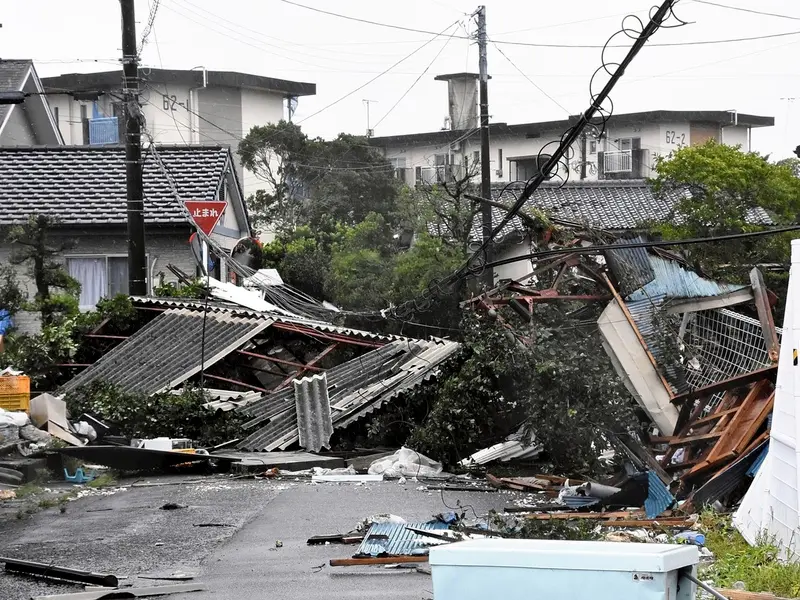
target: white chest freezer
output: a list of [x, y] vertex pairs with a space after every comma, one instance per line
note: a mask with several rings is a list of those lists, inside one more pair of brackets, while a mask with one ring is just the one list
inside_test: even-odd
[[455, 543], [431, 548], [429, 558], [432, 571], [434, 600], [483, 600], [494, 598], [505, 600], [550, 600], [561, 598], [572, 600], [695, 600], [695, 585], [678, 572], [684, 569], [695, 576], [699, 555], [698, 547], [687, 545], [574, 541], [483, 539]]

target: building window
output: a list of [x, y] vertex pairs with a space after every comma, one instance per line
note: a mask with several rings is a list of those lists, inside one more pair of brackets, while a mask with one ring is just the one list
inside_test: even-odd
[[589, 154], [593, 155], [597, 153], [597, 141], [590, 141], [589, 144]]
[[81, 286], [79, 305], [82, 310], [89, 310], [94, 309], [98, 301], [103, 298], [129, 293], [127, 255], [90, 255], [88, 256], [79, 256], [67, 257], [66, 262], [69, 275], [78, 281]]
[[80, 117], [81, 121], [83, 121], [87, 120], [88, 116], [87, 106], [84, 104], [80, 104]]
[[521, 181], [526, 181], [538, 175], [541, 169], [551, 157], [548, 155], [540, 155], [542, 156], [527, 158], [522, 158], [513, 160], [516, 166], [516, 180]]
[[498, 149], [498, 167], [496, 171], [496, 174], [498, 178], [502, 178], [503, 176], [503, 151], [502, 149]]
[[393, 171], [394, 177], [404, 182], [406, 181], [406, 157], [395, 157], [393, 158], [389, 158], [386, 160], [391, 164]]
[[57, 107], [53, 107], [53, 114], [55, 122], [57, 127], [59, 126], [59, 108]]

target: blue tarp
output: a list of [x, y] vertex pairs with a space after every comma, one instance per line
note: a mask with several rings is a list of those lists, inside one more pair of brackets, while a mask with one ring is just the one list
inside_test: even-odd
[[6, 309], [0, 309], [0, 336], [5, 336], [11, 328], [13, 324], [11, 316]]

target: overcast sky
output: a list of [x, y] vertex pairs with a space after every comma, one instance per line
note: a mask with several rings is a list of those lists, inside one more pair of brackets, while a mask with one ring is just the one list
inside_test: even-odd
[[[371, 124], [378, 136], [440, 129], [447, 112], [446, 83], [433, 81], [436, 74], [477, 70], [477, 49], [471, 40], [428, 35], [354, 22], [273, 0], [162, 0], [142, 56], [143, 64], [156, 67], [231, 70], [317, 83], [317, 96], [301, 98], [296, 118], [308, 134], [330, 137], [341, 131], [363, 133], [366, 128], [365, 98], [371, 100]], [[693, 42], [796, 33], [752, 41], [644, 48], [612, 94], [616, 113], [649, 110], [731, 110], [775, 117], [777, 126], [753, 132], [754, 148], [780, 159], [800, 143], [800, 4], [790, 0], [714, 0], [721, 4], [780, 14], [786, 16], [763, 16], [687, 0], [680, 0], [675, 13], [692, 24], [676, 29], [661, 29], [651, 43]], [[559, 0], [485, 0], [489, 36], [499, 46], [489, 45], [490, 111], [494, 122], [516, 123], [558, 119], [587, 109], [589, 78], [601, 62], [599, 49], [520, 46], [501, 42], [580, 45], [603, 44], [620, 26], [623, 15], [633, 12], [644, 18], [653, 3], [642, 0]], [[60, 0], [3, 0], [0, 12], [0, 58], [34, 58], [40, 75], [109, 70], [120, 53], [119, 3], [113, 0], [84, 0], [71, 4]], [[405, 0], [399, 3], [370, 0], [297, 0], [300, 4], [397, 26], [464, 36], [476, 30], [470, 15], [477, 6], [463, 0]], [[419, 48], [417, 52], [372, 83], [317, 115], [313, 114], [362, 85]], [[140, 34], [147, 20], [151, 0], [136, 0]], [[621, 57], [622, 49], [614, 49], [609, 57]]]

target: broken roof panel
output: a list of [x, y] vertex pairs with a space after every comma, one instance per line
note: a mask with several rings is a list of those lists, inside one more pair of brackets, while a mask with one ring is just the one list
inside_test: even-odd
[[[461, 348], [459, 343], [435, 339], [430, 341], [414, 340], [397, 340], [326, 371], [327, 385], [334, 429], [344, 428], [365, 415], [375, 410], [404, 391], [414, 388], [437, 374], [439, 366]], [[240, 448], [251, 450], [266, 450], [285, 449], [299, 440], [296, 403], [293, 391], [289, 390], [270, 395], [241, 409], [253, 419], [244, 424], [245, 430], [260, 427], [240, 444]]]
[[654, 279], [639, 289], [627, 296], [626, 300], [635, 302], [649, 298], [663, 296], [671, 299], [716, 297], [744, 289], [749, 286], [735, 284], [721, 283], [703, 277], [691, 270], [686, 268], [677, 261], [667, 259], [650, 253], [648, 256], [651, 267], [655, 275]]
[[322, 373], [294, 380], [293, 382], [299, 439], [300, 445], [307, 450], [318, 453], [322, 448], [330, 448], [330, 439], [333, 433], [333, 427], [331, 417], [331, 409], [328, 392], [326, 374]]
[[[604, 253], [607, 264], [617, 283], [617, 288], [621, 296], [625, 297], [648, 284], [655, 279], [656, 274], [650, 260], [650, 255], [647, 248], [627, 248], [616, 250], [609, 250]], [[630, 244], [641, 243], [646, 240], [640, 236], [629, 238], [621, 238], [615, 241], [614, 244]]]
[[449, 525], [436, 521], [424, 523], [373, 523], [355, 554], [356, 557], [367, 557], [417, 555], [426, 555], [430, 546], [448, 543], [448, 541], [430, 537], [417, 533], [412, 530], [428, 531], [434, 534], [447, 530]]
[[201, 370], [201, 359], [206, 369], [271, 325], [273, 321], [268, 318], [239, 316], [223, 313], [209, 313], [205, 320], [203, 313], [185, 309], [167, 310], [101, 358], [93, 365], [65, 384], [62, 391], [69, 392], [98, 379], [116, 385], [122, 392], [149, 394], [174, 387]]

